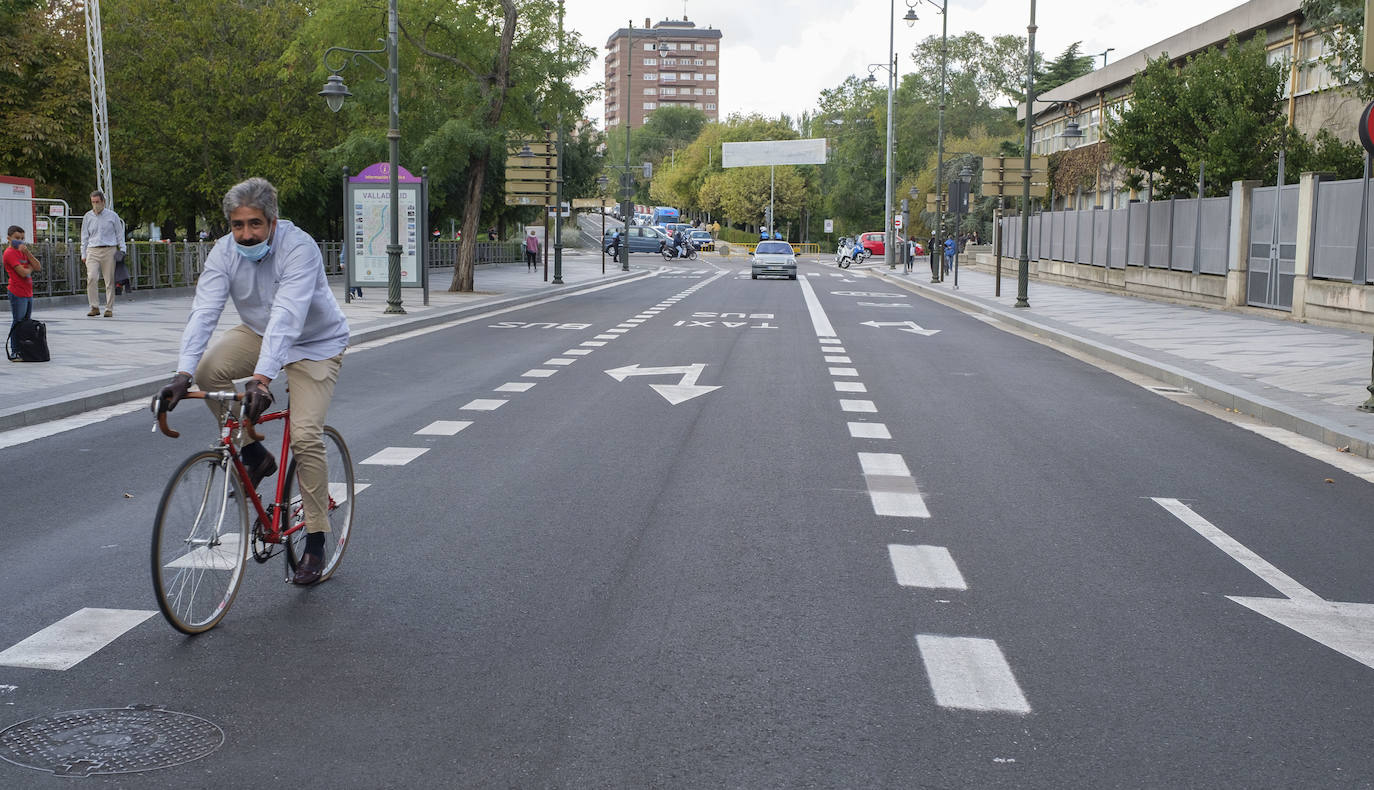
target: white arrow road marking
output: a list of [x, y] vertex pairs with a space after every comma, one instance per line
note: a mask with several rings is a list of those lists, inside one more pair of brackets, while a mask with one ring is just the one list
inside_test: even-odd
[[1326, 601], [1226, 534], [1177, 499], [1155, 497], [1154, 501], [1286, 597], [1281, 599], [1233, 596], [1228, 598], [1366, 666], [1374, 668], [1374, 604], [1336, 602]]
[[651, 384], [650, 386], [673, 406], [720, 388], [720, 386], [697, 385], [696, 383], [706, 366], [703, 362], [689, 365], [662, 367], [641, 367], [637, 364], [604, 371], [621, 383], [630, 376], [647, 376], [680, 374], [683, 378], [675, 385]]
[[898, 327], [900, 331], [908, 332], [924, 336], [931, 336], [940, 332], [942, 330], [928, 329], [924, 329], [913, 321], [893, 322], [866, 321], [861, 324], [877, 328], [886, 327]]

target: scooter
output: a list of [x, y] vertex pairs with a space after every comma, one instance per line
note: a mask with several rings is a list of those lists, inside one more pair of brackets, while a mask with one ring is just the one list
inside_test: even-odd
[[839, 268], [845, 269], [849, 268], [853, 261], [849, 254], [852, 252], [852, 245], [847, 238], [842, 238], [839, 242], [835, 255], [836, 259], [836, 263]]
[[681, 246], [675, 249], [669, 248], [667, 242], [661, 242], [659, 251], [665, 261], [670, 261], [676, 258], [684, 258], [688, 260], [696, 260], [698, 256], [696, 246], [689, 240], [684, 242]]

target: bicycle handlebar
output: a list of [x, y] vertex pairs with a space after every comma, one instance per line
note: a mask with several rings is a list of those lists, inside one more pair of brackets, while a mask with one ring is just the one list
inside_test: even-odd
[[[233, 391], [208, 392], [200, 391], [192, 391], [187, 393], [184, 399], [206, 399], [217, 400], [223, 403], [230, 401], [241, 401], [244, 394]], [[157, 424], [155, 429], [160, 431], [165, 435], [171, 438], [178, 438], [181, 434], [169, 426], [167, 418], [168, 411], [158, 409], [159, 401], [155, 396], [153, 403], [153, 408], [156, 413]], [[253, 441], [262, 441], [265, 437], [256, 431], [252, 421], [244, 419], [242, 423], [243, 428]]]

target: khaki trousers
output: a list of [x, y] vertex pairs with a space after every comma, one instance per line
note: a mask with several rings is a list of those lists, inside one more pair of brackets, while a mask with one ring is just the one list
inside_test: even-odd
[[[303, 360], [285, 365], [289, 393], [291, 448], [297, 460], [297, 475], [302, 500], [307, 532], [329, 532], [328, 509], [328, 474], [322, 430], [334, 387], [341, 367], [343, 353], [327, 360]], [[201, 390], [216, 391], [231, 389], [234, 380], [251, 376], [259, 358], [262, 338], [246, 326], [240, 325], [228, 331], [206, 351], [194, 373], [195, 382]], [[218, 420], [220, 403], [206, 401]]]
[[99, 295], [98, 280], [103, 277], [106, 290], [106, 310], [112, 310], [115, 302], [115, 289], [113, 281], [115, 265], [115, 253], [118, 247], [88, 247], [86, 258], [88, 302], [91, 308], [99, 308]]

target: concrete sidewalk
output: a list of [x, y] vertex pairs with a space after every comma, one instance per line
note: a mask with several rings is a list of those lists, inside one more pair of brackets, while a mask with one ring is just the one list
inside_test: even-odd
[[[150, 397], [174, 372], [181, 336], [192, 302], [192, 293], [181, 289], [175, 294], [153, 291], [135, 292], [117, 299], [113, 318], [88, 317], [85, 299], [73, 304], [56, 299], [35, 305], [33, 317], [47, 324], [51, 363], [4, 363], [0, 370], [0, 431], [69, 416], [141, 397]], [[641, 278], [656, 270], [662, 259], [639, 256], [628, 274], [608, 259], [604, 276], [599, 253], [564, 250], [563, 286], [544, 282], [542, 270], [531, 274], [523, 263], [478, 266], [474, 275], [474, 293], [448, 293], [453, 269], [439, 269], [431, 271], [429, 306], [423, 305], [420, 289], [402, 289], [404, 315], [386, 315], [386, 288], [366, 287], [364, 299], [345, 304], [342, 280], [332, 284], [350, 326], [352, 345], [499, 307], [517, 305], [627, 279]], [[221, 318], [217, 335], [238, 323], [231, 302]]]
[[1188, 390], [1216, 404], [1258, 417], [1265, 422], [1355, 454], [1374, 459], [1374, 415], [1355, 409], [1370, 396], [1372, 340], [1369, 334], [1241, 313], [1146, 300], [1031, 280], [1028, 292], [1029, 308], [1014, 308], [1016, 289], [1015, 271], [1004, 271], [1001, 297], [994, 296], [995, 276], [989, 271], [960, 268], [958, 289], [954, 288], [952, 275], [939, 284], [931, 284], [929, 268], [923, 259], [910, 276], [877, 262], [852, 267], [902, 284], [935, 300], [985, 315], [1062, 343], [1084, 353]]

